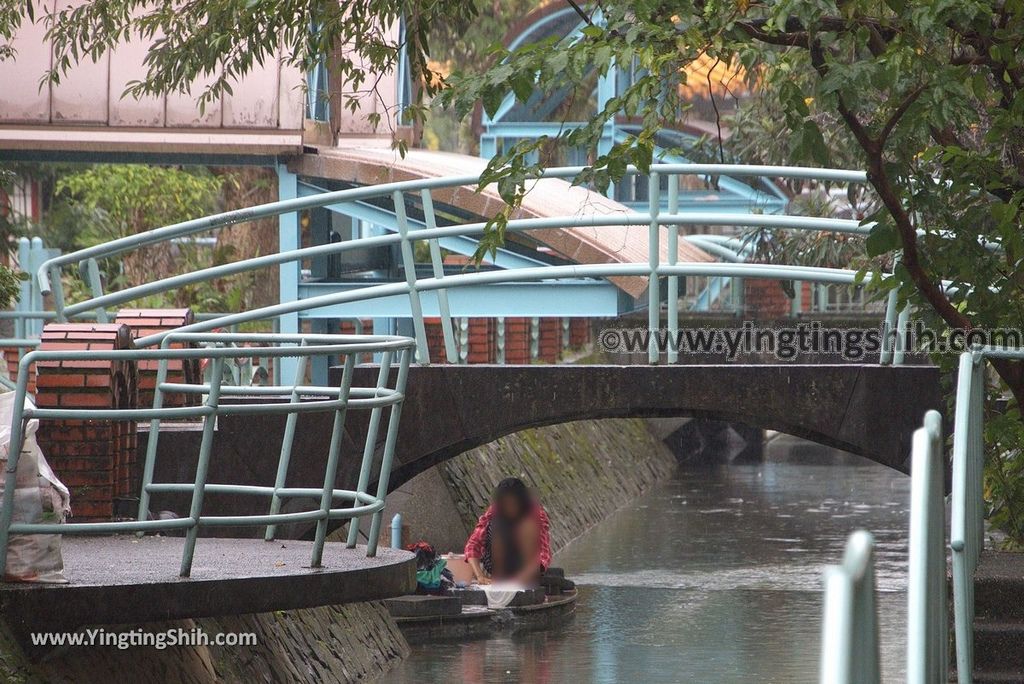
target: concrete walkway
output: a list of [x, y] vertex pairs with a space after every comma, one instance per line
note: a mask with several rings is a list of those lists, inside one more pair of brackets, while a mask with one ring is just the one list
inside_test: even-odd
[[309, 568], [311, 542], [290, 540], [270, 542], [253, 539], [200, 538], [190, 579], [177, 576], [184, 538], [122, 536], [106, 537], [63, 537], [63, 554], [69, 585], [0, 583], [0, 609], [19, 640], [33, 631], [71, 631], [87, 625], [104, 625], [267, 612], [381, 599], [407, 594], [415, 590], [415, 557], [409, 552], [380, 548], [376, 558], [367, 558], [365, 547], [346, 549], [343, 543], [326, 543], [321, 570]]

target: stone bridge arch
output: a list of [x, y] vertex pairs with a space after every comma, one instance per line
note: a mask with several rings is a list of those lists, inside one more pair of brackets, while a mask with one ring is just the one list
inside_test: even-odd
[[[755, 427], [776, 430], [855, 453], [905, 473], [909, 472], [910, 438], [928, 409], [943, 409], [939, 369], [925, 366], [833, 365], [776, 364], [772, 365], [568, 366], [431, 366], [410, 368], [407, 400], [403, 411], [391, 487], [396, 488], [429, 468], [473, 448], [527, 428], [588, 419], [635, 417], [702, 417], [743, 423]], [[366, 367], [356, 372], [376, 372]]]
[[[632, 417], [706, 417], [777, 430], [855, 453], [905, 473], [909, 472], [910, 438], [928, 409], [943, 409], [938, 368], [913, 366], [776, 364], [772, 365], [730, 365], [612, 366], [592, 365], [462, 366], [440, 365], [411, 367], [389, 490], [393, 490], [432, 467], [469, 450], [524, 429], [579, 420]], [[274, 481], [284, 425], [284, 416], [224, 415], [218, 421], [208, 481], [268, 485]], [[300, 415], [287, 482], [292, 487], [321, 487], [331, 428], [331, 414]], [[155, 481], [191, 481], [202, 433], [197, 426], [161, 429]], [[369, 412], [350, 412], [338, 477], [338, 487], [354, 488]], [[252, 497], [229, 497], [210, 494], [207, 507], [221, 516], [264, 513], [268, 502]], [[154, 496], [152, 510], [188, 511], [188, 498], [172, 494]], [[376, 379], [375, 366], [357, 367], [355, 383], [361, 386]], [[143, 450], [149, 435], [140, 432], [138, 449]]]

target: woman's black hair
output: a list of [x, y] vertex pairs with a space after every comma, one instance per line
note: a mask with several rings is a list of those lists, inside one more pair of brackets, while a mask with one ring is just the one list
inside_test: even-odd
[[519, 506], [521, 516], [531, 512], [534, 505], [534, 500], [528, 488], [523, 481], [518, 478], [510, 477], [499, 482], [495, 489], [491, 500], [496, 503], [506, 496], [510, 496], [516, 500]]

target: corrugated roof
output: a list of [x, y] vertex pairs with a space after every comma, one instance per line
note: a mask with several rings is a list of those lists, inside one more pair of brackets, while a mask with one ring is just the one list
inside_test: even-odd
[[[320, 148], [316, 154], [306, 154], [291, 164], [291, 169], [300, 175], [337, 180], [362, 185], [450, 176], [478, 175], [486, 168], [486, 160], [465, 155], [416, 149], [409, 150], [404, 158], [390, 148]], [[648, 258], [648, 229], [645, 225], [615, 227], [571, 227], [530, 231], [528, 235], [571, 261], [589, 264], [612, 263], [645, 263]], [[536, 218], [566, 216], [604, 216], [631, 213], [630, 208], [600, 194], [558, 179], [546, 179], [534, 183], [515, 218]], [[433, 191], [434, 202], [450, 205], [483, 217], [494, 216], [504, 205], [495, 188], [489, 187], [478, 193], [472, 185]], [[680, 240], [677, 260], [681, 263], [714, 261], [713, 257], [684, 240]], [[647, 289], [647, 278], [623, 277], [609, 279], [631, 296], [638, 297]], [[663, 226], [660, 246], [662, 262], [668, 260], [667, 229]]]

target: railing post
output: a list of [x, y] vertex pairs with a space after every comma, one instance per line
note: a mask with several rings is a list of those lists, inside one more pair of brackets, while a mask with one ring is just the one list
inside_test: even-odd
[[897, 318], [896, 309], [898, 297], [898, 293], [896, 289], [891, 289], [887, 297], [886, 310], [882, 330], [882, 347], [879, 361], [881, 365], [892, 365], [894, 350], [897, 325]]
[[[299, 300], [299, 286], [301, 278], [301, 263], [296, 260], [279, 264], [279, 303], [293, 302]], [[278, 215], [279, 252], [284, 253], [301, 248], [301, 235], [298, 212], [291, 211]], [[295, 200], [298, 196], [298, 176], [290, 171], [283, 164], [278, 166], [278, 195], [280, 201]], [[293, 376], [296, 360], [281, 357], [274, 365], [274, 385], [281, 385], [284, 378]], [[279, 315], [279, 331], [284, 334], [299, 334], [300, 328], [298, 312], [290, 312]]]
[[[46, 261], [47, 257], [42, 239], [38, 237], [33, 237], [30, 242], [29, 257], [30, 270], [29, 287], [30, 298], [28, 309], [34, 311], [43, 311], [45, 307], [37, 276], [38, 268]], [[30, 319], [25, 327], [26, 334], [30, 331], [33, 337], [40, 337], [45, 323], [44, 319]]]
[[[285, 487], [298, 419], [298, 413], [292, 412], [287, 415], [285, 429], [279, 454], [279, 460], [269, 514], [274, 515], [280, 512], [282, 502], [279, 491]], [[289, 403], [296, 404], [302, 400], [299, 388], [305, 376], [308, 356], [300, 355], [296, 363], [294, 381]], [[276, 533], [277, 524], [268, 524], [265, 533], [265, 541], [272, 541]], [[305, 340], [299, 344], [300, 347], [305, 346]]]
[[821, 646], [820, 683], [825, 684], [877, 684], [880, 680], [877, 607], [875, 589], [873, 536], [862, 529], [853, 533], [848, 539], [841, 565], [827, 568]]
[[943, 449], [941, 417], [937, 411], [930, 411], [925, 415], [924, 426], [916, 431], [913, 436], [908, 585], [907, 683], [912, 684], [930, 684], [948, 681], [947, 666], [948, 623], [946, 605], [945, 512], [943, 494]]
[[973, 669], [974, 573], [978, 556], [983, 540], [983, 491], [982, 476], [984, 453], [982, 438], [984, 397], [984, 364], [982, 355], [965, 351], [960, 357], [956, 394], [953, 439], [950, 545], [952, 553], [952, 575], [955, 643], [958, 681], [962, 684], [971, 684]]
[[[142, 481], [140, 491], [140, 498], [137, 519], [143, 521], [148, 518], [150, 497], [149, 489], [153, 479], [159, 438], [160, 418], [153, 418], [150, 423]], [[154, 388], [153, 408], [157, 410], [163, 407], [163, 394], [162, 385], [166, 382], [168, 370], [168, 359], [159, 359]], [[165, 340], [162, 344], [163, 349], [167, 347], [169, 341]]]
[[7, 462], [5, 472], [3, 499], [0, 508], [0, 581], [4, 577], [5, 573], [10, 527], [12, 522], [14, 501], [17, 484], [17, 469], [24, 439], [24, 433], [26, 422], [23, 418], [25, 400], [27, 395], [27, 390], [31, 353], [19, 361], [19, 370], [12, 411], [12, 420]]
[[[369, 484], [369, 479], [376, 449], [376, 441], [383, 409], [382, 407], [376, 407], [371, 410], [356, 489], [357, 495], [365, 492]], [[389, 378], [392, 361], [392, 353], [389, 349], [383, 353], [376, 383], [377, 390], [385, 388]], [[346, 548], [354, 548], [358, 540], [359, 523], [357, 518], [352, 518], [349, 523], [349, 527]], [[357, 496], [353, 503], [353, 508], [361, 505]]]
[[[667, 285], [667, 297], [668, 355], [667, 359], [669, 364], [678, 363], [678, 350], [676, 344], [679, 325], [679, 275], [669, 275]], [[671, 175], [667, 177], [668, 183], [668, 212], [671, 217], [676, 217], [678, 209], [679, 175]], [[668, 263], [671, 267], [678, 263], [678, 224], [672, 223], [668, 228]]]
[[342, 439], [344, 435], [344, 427], [353, 376], [355, 355], [350, 353], [345, 356], [344, 366], [338, 399], [344, 402], [341, 408], [335, 410], [328, 456], [325, 468], [324, 481], [320, 504], [320, 517], [317, 522], [311, 558], [311, 567], [318, 568], [322, 565], [323, 548], [327, 533]]
[[649, 244], [649, 270], [650, 268], [648, 295], [648, 331], [649, 335], [648, 350], [648, 360], [650, 364], [657, 364], [659, 360], [658, 338], [660, 321], [660, 291], [658, 275], [658, 270], [660, 263], [660, 225], [658, 219], [660, 208], [660, 175], [656, 172], [649, 172], [649, 215], [650, 219], [648, 240]]
[[908, 345], [908, 322], [911, 308], [908, 303], [900, 313], [897, 322], [897, 331], [896, 340], [897, 344], [893, 355], [892, 362], [893, 365], [903, 365]]
[[196, 469], [190, 513], [191, 526], [187, 528], [180, 573], [181, 577], [189, 577], [190, 573], [198, 534], [203, 505], [207, 475], [216, 424], [223, 371], [223, 357], [214, 357], [210, 363], [213, 369], [206, 405], [211, 411], [204, 416], [202, 436]]
[[417, 362], [421, 364], [429, 364], [430, 360], [420, 296], [416, 281], [415, 260], [413, 248], [409, 238], [409, 228], [403, 192], [395, 190], [392, 194], [396, 219], [400, 237], [400, 251], [409, 297], [411, 314], [417, 345]]
[[[452, 325], [452, 320], [447, 292], [445, 288], [436, 289], [437, 298], [447, 361], [452, 364], [457, 363], [457, 353]], [[440, 280], [444, 278], [444, 270], [439, 241], [435, 238], [428, 240], [434, 278]], [[436, 228], [436, 216], [433, 205], [430, 189], [424, 189], [421, 193], [426, 229], [430, 230]]]
[[[93, 298], [100, 298], [103, 294], [102, 282], [97, 261], [93, 257], [82, 261], [79, 266], [80, 272], [84, 272]], [[104, 324], [108, 322], [108, 317], [104, 306], [100, 306], [95, 309], [96, 321]]]
[[57, 322], [66, 322], [66, 317], [64, 313], [65, 305], [63, 286], [61, 275], [61, 269], [59, 265], [53, 265], [49, 267], [50, 286], [56, 315]]
[[[390, 475], [397, 441], [400, 417], [405, 398], [405, 390], [410, 360], [408, 351], [402, 351], [400, 360], [400, 364], [395, 386], [396, 390], [402, 395], [402, 399], [391, 405], [387, 431], [380, 470], [376, 497], [380, 500], [385, 500], [388, 491]], [[373, 514], [367, 548], [367, 556], [373, 558], [376, 554], [379, 538], [383, 509]]]

